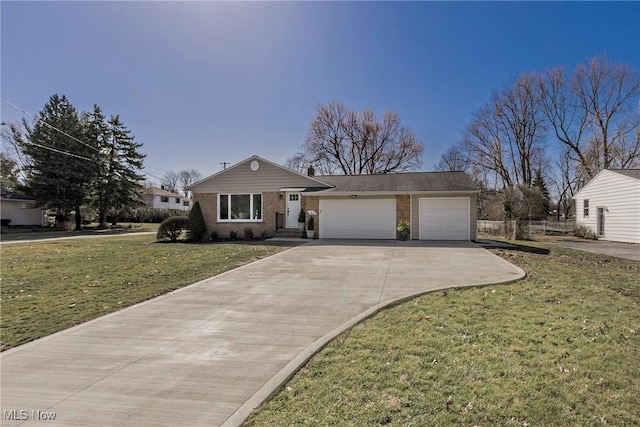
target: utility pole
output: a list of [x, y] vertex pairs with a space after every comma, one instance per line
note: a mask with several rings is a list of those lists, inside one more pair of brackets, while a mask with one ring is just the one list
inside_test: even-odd
[[226, 170], [227, 165], [231, 163], [229, 162], [220, 162], [221, 165], [223, 165], [223, 170]]

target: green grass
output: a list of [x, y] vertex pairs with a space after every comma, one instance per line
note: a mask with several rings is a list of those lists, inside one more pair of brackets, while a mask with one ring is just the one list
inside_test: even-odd
[[157, 232], [160, 223], [119, 223], [116, 228], [111, 228], [103, 230], [97, 230], [98, 223], [93, 223], [84, 226], [83, 230], [79, 231], [61, 231], [54, 228], [3, 228], [1, 238], [4, 241], [37, 240], [67, 237], [87, 236], [96, 235], [104, 236], [109, 235], [129, 234], [139, 232]]
[[283, 250], [284, 246], [262, 244], [163, 244], [154, 242], [155, 236], [143, 235], [74, 240], [65, 240], [31, 243], [1, 245], [1, 317], [0, 330], [2, 351], [162, 294]]
[[628, 426], [640, 424], [640, 263], [537, 244], [521, 242], [521, 250], [495, 252], [527, 271], [528, 278], [513, 284], [441, 291], [420, 297], [383, 311], [338, 337], [317, 355], [271, 400], [246, 423], [251, 426], [318, 425], [469, 426], [581, 426], [605, 425]]

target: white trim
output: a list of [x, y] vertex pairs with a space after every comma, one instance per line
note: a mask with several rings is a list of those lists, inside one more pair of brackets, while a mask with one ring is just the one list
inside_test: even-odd
[[[219, 223], [257, 223], [264, 222], [264, 195], [260, 191], [255, 193], [217, 193], [217, 216], [216, 221]], [[253, 200], [255, 195], [261, 195], [260, 204], [260, 213], [261, 217], [260, 219], [248, 218], [236, 218], [238, 219], [228, 218], [224, 219], [220, 218], [220, 202], [221, 196], [228, 196], [227, 216], [231, 216], [231, 196], [243, 196], [245, 195], [249, 196], [249, 215], [254, 211]]]

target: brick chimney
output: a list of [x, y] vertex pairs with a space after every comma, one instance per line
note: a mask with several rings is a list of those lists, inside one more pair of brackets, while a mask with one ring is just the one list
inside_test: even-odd
[[309, 177], [313, 177], [315, 173], [315, 171], [313, 167], [311, 166], [309, 166], [307, 170], [307, 174]]

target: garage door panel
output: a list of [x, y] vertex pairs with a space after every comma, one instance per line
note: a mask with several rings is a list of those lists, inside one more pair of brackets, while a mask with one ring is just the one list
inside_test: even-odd
[[320, 199], [320, 214], [319, 218], [320, 224], [320, 238], [376, 239], [395, 239], [395, 199]]
[[466, 197], [453, 197], [449, 198], [419, 198], [419, 238], [422, 240], [469, 240], [470, 214], [470, 199]]

